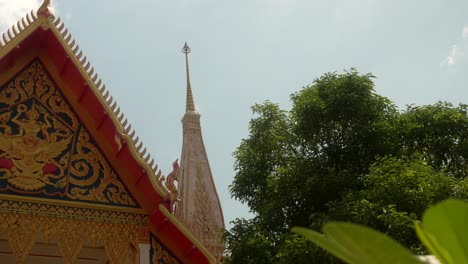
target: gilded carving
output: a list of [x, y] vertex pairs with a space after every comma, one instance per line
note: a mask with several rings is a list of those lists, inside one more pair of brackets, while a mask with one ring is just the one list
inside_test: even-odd
[[155, 237], [151, 236], [151, 263], [154, 264], [180, 264], [180, 262], [167, 250], [164, 247]]
[[214, 226], [213, 215], [213, 211], [211, 207], [208, 203], [210, 198], [205, 185], [202, 178], [201, 165], [200, 161], [197, 166], [196, 188], [195, 203], [195, 207], [198, 209], [195, 211], [194, 218], [195, 224], [202, 240], [206, 240], [213, 235], [212, 232]]
[[0, 212], [0, 221], [5, 227], [0, 234], [4, 232], [8, 232], [8, 241], [18, 263], [25, 263], [26, 259], [34, 244], [38, 235], [40, 235], [50, 241], [57, 241], [58, 246], [64, 258], [64, 263], [75, 263], [83, 246], [98, 247], [104, 247], [109, 263], [122, 263], [131, 252], [133, 258], [135, 251], [135, 246], [138, 242], [138, 232], [142, 227], [146, 227], [146, 223], [115, 223], [110, 220], [106, 222], [98, 222], [81, 219], [61, 218], [45, 216], [39, 214], [31, 215], [22, 213]]
[[201, 161], [196, 162], [195, 187], [193, 203], [194, 208], [193, 213], [188, 217], [181, 211], [183, 200], [178, 202], [178, 206], [176, 209], [176, 215], [192, 233], [215, 258], [216, 258], [217, 262], [222, 262], [225, 245], [224, 238], [224, 229], [218, 226], [215, 221], [215, 213], [210, 203], [210, 194], [209, 194], [204, 180], [203, 169], [202, 169], [205, 164]]
[[[0, 214], [13, 215], [18, 213], [25, 214], [34, 214], [49, 217], [50, 220], [42, 225], [41, 226], [44, 237], [48, 240], [55, 235], [56, 229], [59, 224], [53, 219], [60, 218], [65, 218], [78, 220], [83, 219], [100, 223], [109, 222], [123, 224], [136, 224], [141, 225], [148, 221], [148, 217], [143, 214], [104, 210], [79, 208], [68, 206], [64, 206], [17, 201], [7, 200], [0, 200]], [[6, 223], [1, 221], [0, 222], [0, 232], [6, 228]], [[98, 229], [104, 229], [105, 225]]]
[[25, 223], [22, 221], [18, 222], [13, 222], [9, 230], [8, 239], [9, 244], [12, 249], [15, 256], [17, 264], [22, 264], [26, 262], [26, 259], [30, 251], [34, 245], [36, 238], [36, 231], [33, 226], [29, 225], [29, 223]]
[[[4, 174], [0, 179], [7, 179], [9, 183], [19, 189], [28, 191], [41, 189], [47, 184], [54, 185], [48, 178], [57, 178], [53, 173], [63, 165], [53, 160], [62, 153], [68, 146], [72, 138], [65, 132], [68, 137], [64, 138], [60, 132], [66, 130], [59, 130], [51, 134], [47, 130], [52, 127], [47, 112], [41, 115], [38, 108], [33, 105], [30, 110], [25, 104], [21, 104], [16, 107], [16, 115], [3, 124], [4, 134], [0, 134], [0, 150], [4, 152], [3, 157]], [[12, 128], [5, 125], [9, 120], [18, 126], [19, 130], [17, 134], [12, 134]], [[11, 112], [6, 112], [4, 120], [6, 120]], [[38, 136], [40, 132], [44, 139]], [[24, 115], [26, 118], [19, 118]]]
[[124, 236], [120, 234], [110, 239], [106, 240], [105, 245], [105, 250], [111, 264], [112, 263], [119, 264], [124, 263], [130, 249], [130, 243], [129, 239]]
[[81, 123], [39, 60], [35, 60], [9, 82], [0, 88], [0, 190], [4, 193], [33, 195], [47, 198], [83, 201], [95, 203], [116, 205], [128, 207], [139, 207], [131, 196], [87, 130]]
[[67, 227], [66, 230], [62, 230], [58, 238], [58, 246], [64, 258], [64, 264], [74, 264], [77, 260], [81, 250], [84, 244], [84, 232], [87, 230], [81, 226], [75, 221], [72, 225]]
[[210, 197], [203, 179], [203, 174], [202, 170], [203, 164], [200, 160], [197, 164], [197, 169], [195, 183], [195, 191], [194, 204], [195, 208], [193, 217], [189, 219], [181, 215], [178, 216], [204, 246], [214, 255], [218, 262], [222, 261], [224, 246], [224, 230], [216, 225], [214, 212], [212, 207], [210, 205]]
[[45, 223], [41, 226], [41, 230], [42, 236], [47, 242], [49, 242], [55, 237], [57, 229], [56, 222], [51, 219], [53, 221], [49, 221]]
[[176, 201], [180, 200], [179, 196], [179, 192], [175, 182], [179, 182], [179, 167], [178, 160], [177, 160], [172, 163], [173, 168], [173, 171], [169, 174], [165, 180], [165, 185], [171, 196], [171, 201]]
[[[178, 160], [177, 160], [172, 163], [173, 169], [166, 178], [163, 175], [158, 182], [159, 185], [166, 190], [167, 190], [167, 193], [165, 197], [166, 199], [167, 204], [166, 205], [170, 212], [173, 213], [175, 212], [175, 206], [176, 202], [180, 202], [179, 191], [177, 186], [178, 185], [179, 179], [179, 167]], [[175, 182], [177, 182], [177, 185], [176, 184]]]

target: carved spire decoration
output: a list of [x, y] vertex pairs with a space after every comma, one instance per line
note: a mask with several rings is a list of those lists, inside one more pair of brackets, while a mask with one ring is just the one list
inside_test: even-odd
[[191, 51], [191, 50], [187, 43], [185, 42], [184, 46], [182, 50], [182, 51], [185, 55], [186, 63], [186, 76], [187, 80], [186, 103], [186, 112], [192, 111], [193, 112], [197, 111], [195, 109], [195, 108], [193, 96], [191, 87], [190, 76], [188, 58], [188, 53], [192, 52]]
[[186, 42], [182, 50], [185, 55], [186, 63], [187, 85], [186, 112], [182, 120], [183, 128], [183, 141], [181, 163], [179, 174], [177, 178], [178, 182], [178, 197], [181, 199], [176, 202], [174, 215], [179, 219], [216, 259], [218, 263], [221, 262], [223, 253], [225, 246], [223, 238], [224, 230], [224, 222], [222, 210], [212, 175], [202, 136], [200, 121], [200, 114], [195, 110], [190, 81], [188, 59], [188, 53], [191, 51]]

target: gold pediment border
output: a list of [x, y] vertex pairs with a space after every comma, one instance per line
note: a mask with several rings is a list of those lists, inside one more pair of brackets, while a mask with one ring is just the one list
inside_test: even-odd
[[106, 205], [90, 203], [63, 200], [49, 199], [45, 198], [24, 196], [5, 194], [0, 194], [0, 200], [16, 201], [30, 203], [34, 203], [46, 205], [52, 205], [66, 207], [71, 207], [85, 209], [102, 210], [112, 212], [119, 212], [126, 213], [144, 215], [148, 214], [142, 209], [136, 208], [122, 207], [110, 205]]

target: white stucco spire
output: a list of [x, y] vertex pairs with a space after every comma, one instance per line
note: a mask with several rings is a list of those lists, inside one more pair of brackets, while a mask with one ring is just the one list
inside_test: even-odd
[[225, 225], [221, 206], [213, 179], [202, 135], [200, 121], [200, 114], [196, 112], [193, 98], [189, 72], [188, 57], [190, 50], [186, 42], [182, 50], [186, 57], [187, 90], [186, 99], [186, 111], [182, 119], [183, 131], [183, 141], [180, 170], [179, 175], [179, 192], [180, 202], [176, 203], [175, 214], [216, 259], [220, 262], [225, 246], [223, 239]]

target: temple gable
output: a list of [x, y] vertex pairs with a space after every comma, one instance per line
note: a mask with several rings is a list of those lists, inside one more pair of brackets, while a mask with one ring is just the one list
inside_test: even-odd
[[138, 208], [139, 206], [124, 185], [119, 176], [102, 153], [87, 129], [81, 122], [39, 59], [35, 59], [23, 69], [12, 79], [0, 88], [0, 192], [4, 194], [83, 202], [116, 206]]
[[[212, 248], [194, 232], [174, 215], [175, 203], [180, 199], [178, 163], [174, 163], [174, 171], [165, 177], [106, 87], [59, 17], [55, 17], [50, 0], [44, 0], [40, 8], [32, 11], [5, 32], [0, 39], [0, 224], [0, 263], [7, 263], [115, 263], [216, 263], [220, 256], [211, 254]], [[203, 179], [199, 186], [212, 194], [211, 185]], [[213, 214], [202, 210], [200, 220], [210, 218]], [[207, 171], [203, 168], [200, 172], [204, 175]]]

